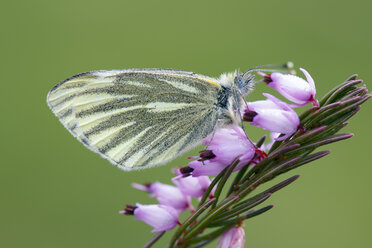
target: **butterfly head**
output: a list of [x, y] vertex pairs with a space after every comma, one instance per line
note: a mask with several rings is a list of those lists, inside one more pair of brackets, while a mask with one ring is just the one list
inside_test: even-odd
[[292, 72], [293, 67], [293, 63], [291, 62], [287, 62], [287, 63], [280, 65], [276, 65], [272, 64], [268, 65], [264, 65], [255, 67], [249, 69], [243, 73], [236, 72], [235, 75], [233, 84], [235, 88], [239, 89], [241, 94], [244, 96], [251, 92], [253, 89], [254, 84], [258, 81], [253, 80], [255, 79], [255, 74], [253, 73], [262, 72], [280, 72], [285, 73]]
[[248, 71], [246, 72], [241, 74], [239, 73], [235, 76], [234, 81], [234, 86], [239, 89], [242, 95], [244, 96], [251, 92], [255, 83], [254, 78], [255, 77], [254, 74], [253, 74]]

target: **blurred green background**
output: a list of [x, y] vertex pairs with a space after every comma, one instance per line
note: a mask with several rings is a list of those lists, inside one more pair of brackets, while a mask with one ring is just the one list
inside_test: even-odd
[[[0, 8], [1, 37], [0, 84], [2, 116], [1, 120], [0, 225], [0, 247], [141, 247], [152, 235], [150, 226], [117, 213], [127, 203], [149, 203], [154, 201], [130, 187], [130, 183], [153, 181], [169, 182], [171, 167], [187, 165], [186, 154], [165, 166], [137, 172], [123, 172], [84, 147], [67, 132], [48, 108], [46, 102], [47, 92], [58, 82], [77, 73], [100, 69], [145, 68], [170, 68], [187, 70], [217, 77], [220, 73], [270, 63], [280, 63], [290, 60], [307, 69], [315, 79], [319, 97], [353, 73], [358, 73], [368, 84], [372, 79], [371, 65], [372, 51], [372, 2], [367, 0], [341, 1], [318, 0], [314, 1], [160, 1], [95, 1], [49, 1], [5, 1]], [[372, 202], [370, 194], [372, 169], [370, 155], [372, 101], [364, 105], [360, 114], [353, 118], [346, 131], [355, 133], [355, 138], [327, 147], [332, 150], [331, 155], [281, 178], [299, 173], [303, 176], [296, 183], [274, 195], [267, 203], [276, 205], [273, 210], [246, 223], [246, 247], [302, 247], [372, 247]], [[259, 84], [251, 99], [258, 99], [267, 88]], [[166, 235], [156, 247], [165, 247], [170, 235]], [[258, 139], [257, 129], [249, 129], [251, 138]]]

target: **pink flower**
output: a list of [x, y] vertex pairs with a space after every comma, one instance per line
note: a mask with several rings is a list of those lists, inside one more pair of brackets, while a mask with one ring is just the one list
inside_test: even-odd
[[137, 218], [137, 220], [140, 220], [153, 227], [152, 232], [159, 232], [173, 229], [178, 223], [179, 225], [178, 215], [177, 211], [173, 208], [165, 205], [144, 205], [137, 203], [136, 206], [128, 205], [124, 211], [119, 211], [119, 213], [129, 215], [135, 215]]
[[209, 145], [210, 137], [206, 138], [204, 142], [205, 145], [209, 144], [208, 148], [212, 152], [207, 154], [207, 159], [203, 156], [198, 160], [193, 161], [189, 163], [189, 167], [193, 169], [192, 173], [191, 173], [193, 177], [197, 177], [207, 175], [216, 175], [221, 172], [224, 168], [232, 163], [235, 158], [239, 157], [239, 165], [234, 169], [236, 170], [240, 169], [245, 165], [251, 160], [255, 153], [255, 147], [252, 143], [247, 137], [243, 130], [239, 126], [235, 126], [232, 128], [223, 128], [216, 131], [212, 140]]
[[184, 177], [181, 172], [177, 169], [177, 175], [179, 176], [174, 177], [172, 180], [177, 186], [181, 192], [185, 195], [193, 197], [202, 197], [209, 186], [211, 182], [208, 176], [204, 176], [194, 177], [188, 176]]
[[245, 233], [242, 227], [232, 227], [222, 235], [218, 243], [217, 248], [244, 248], [245, 238]]
[[265, 93], [263, 95], [267, 97], [267, 100], [262, 101], [248, 102], [248, 109], [245, 109], [243, 119], [250, 122], [250, 124], [274, 132], [286, 134], [286, 135], [275, 140], [281, 140], [285, 139], [291, 135], [297, 130], [300, 123], [299, 118], [297, 114], [288, 104], [269, 94]]
[[297, 105], [292, 105], [292, 107], [297, 107], [305, 105], [311, 102], [316, 106], [318, 106], [318, 102], [315, 99], [316, 90], [315, 86], [314, 81], [308, 72], [304, 69], [300, 68], [306, 77], [307, 81], [299, 77], [293, 75], [287, 74], [283, 74], [275, 72], [275, 73], [264, 75], [266, 74], [259, 73], [264, 76], [264, 80], [268, 86], [274, 89], [286, 98], [291, 101], [297, 103]]
[[169, 185], [158, 182], [154, 182], [156, 183], [152, 183], [144, 185], [136, 184], [132, 184], [133, 187], [150, 193], [152, 197], [154, 197], [158, 200], [160, 204], [172, 207], [180, 213], [188, 208], [192, 209], [191, 202], [191, 198], [183, 194], [180, 189], [174, 186]]

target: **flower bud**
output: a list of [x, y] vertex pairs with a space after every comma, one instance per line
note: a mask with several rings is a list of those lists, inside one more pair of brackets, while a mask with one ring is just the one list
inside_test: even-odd
[[[291, 135], [297, 130], [300, 123], [299, 118], [297, 114], [288, 104], [269, 94], [265, 93], [263, 95], [267, 97], [267, 100], [262, 101], [248, 102], [247, 104], [248, 108], [244, 110], [243, 119], [246, 120], [251, 120], [250, 124], [268, 130], [272, 132], [281, 133], [286, 135], [280, 138], [275, 139], [277, 140], [281, 140], [285, 139]], [[255, 112], [254, 116], [253, 117], [252, 112]]]
[[[134, 208], [133, 213], [137, 218], [137, 220], [140, 220], [153, 227], [152, 232], [159, 232], [173, 229], [179, 222], [178, 219], [178, 215], [177, 211], [173, 208], [165, 205], [143, 205], [137, 203]], [[124, 211], [120, 211], [119, 213], [124, 213], [129, 214]]]
[[276, 90], [283, 96], [289, 100], [298, 104], [296, 105], [292, 105], [293, 107], [297, 107], [305, 105], [311, 102], [317, 107], [318, 103], [315, 99], [316, 90], [315, 86], [314, 81], [308, 72], [304, 69], [300, 68], [306, 77], [307, 81], [299, 77], [289, 74], [282, 74], [277, 72], [270, 74], [260, 74], [264, 76], [264, 82], [266, 82], [268, 86]]
[[[195, 177], [189, 176], [189, 173], [187, 176], [183, 176], [182, 172], [179, 170], [178, 169], [176, 173], [179, 175], [175, 177], [172, 180], [177, 186], [183, 194], [188, 196], [195, 197], [202, 197], [209, 186], [211, 182], [208, 176], [203, 176]], [[193, 169], [190, 168], [192, 173]]]
[[174, 186], [165, 184], [158, 182], [151, 183], [144, 185], [136, 184], [132, 184], [133, 187], [150, 193], [152, 197], [154, 197], [158, 200], [160, 204], [172, 207], [180, 213], [187, 209], [187, 208], [191, 208], [191, 199], [180, 191], [180, 189]]
[[240, 160], [239, 165], [234, 169], [236, 170], [240, 169], [245, 165], [251, 160], [255, 153], [255, 147], [252, 143], [247, 137], [243, 130], [239, 126], [235, 126], [232, 128], [222, 128], [217, 130], [214, 135], [212, 140], [210, 142], [211, 137], [206, 138], [204, 142], [205, 145], [209, 144], [208, 149], [210, 149], [214, 156], [209, 159], [204, 159], [201, 157], [197, 160], [193, 161], [189, 163], [189, 167], [194, 169], [191, 173], [193, 177], [196, 177], [204, 175], [217, 175], [227, 166], [232, 163], [234, 159], [238, 158]]
[[244, 248], [245, 238], [245, 233], [243, 228], [241, 227], [232, 227], [222, 235], [218, 243], [217, 248]]

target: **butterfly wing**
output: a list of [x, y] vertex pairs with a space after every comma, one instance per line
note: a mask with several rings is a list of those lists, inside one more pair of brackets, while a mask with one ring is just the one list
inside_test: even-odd
[[155, 69], [96, 71], [77, 75], [66, 80], [57, 85], [49, 92], [47, 101], [51, 109], [64, 125], [74, 136], [88, 147], [124, 170], [138, 169], [163, 164], [180, 155], [200, 143], [200, 141], [213, 131], [218, 119], [217, 106], [218, 93], [222, 88], [212, 79], [195, 73], [180, 71]]

